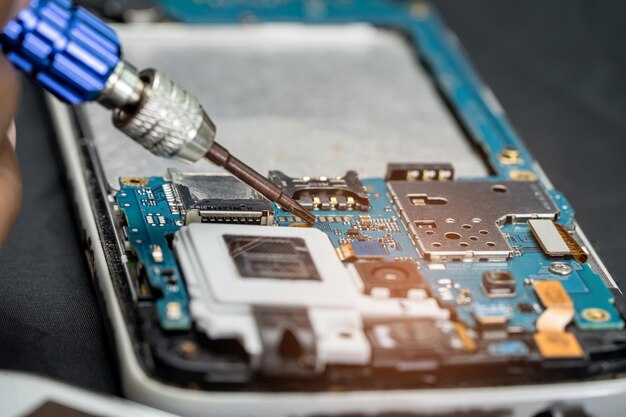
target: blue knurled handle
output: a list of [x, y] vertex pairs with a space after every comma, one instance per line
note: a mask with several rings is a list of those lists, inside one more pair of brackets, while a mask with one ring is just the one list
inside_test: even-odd
[[116, 33], [109, 26], [87, 11], [73, 5], [71, 0], [32, 0], [30, 6], [22, 10], [16, 18], [7, 24], [0, 35], [0, 47], [14, 65], [26, 73], [40, 85], [67, 103], [76, 104], [94, 100], [102, 93], [108, 79], [120, 60], [120, 44]]

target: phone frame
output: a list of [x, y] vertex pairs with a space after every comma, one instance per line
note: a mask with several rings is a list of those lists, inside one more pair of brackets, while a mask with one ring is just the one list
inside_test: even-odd
[[[218, 392], [196, 391], [167, 385], [151, 377], [145, 370], [128, 314], [133, 314], [132, 291], [127, 282], [123, 246], [112, 220], [115, 215], [108, 185], [81, 109], [67, 107], [48, 95], [46, 99], [52, 116], [82, 232], [87, 255], [103, 310], [107, 314], [121, 372], [124, 393], [131, 399], [159, 408], [184, 415], [201, 416], [208, 410], [215, 415], [251, 415], [253, 409], [255, 416], [318, 415], [405, 413], [414, 416], [463, 412], [473, 416], [508, 415], [528, 416], [566, 404], [600, 415], [621, 415], [621, 400], [626, 394], [626, 378], [585, 382], [478, 388], [305, 393]], [[533, 173], [554, 196], [558, 194], [508, 122], [504, 113], [491, 91], [474, 72], [456, 38], [445, 26], [434, 10], [392, 7], [378, 9], [378, 13], [359, 15], [360, 7], [356, 6], [351, 15], [343, 11], [336, 16], [328, 16], [323, 23], [337, 24], [361, 21], [384, 27], [401, 28], [414, 43], [418, 56], [431, 71], [435, 82], [474, 142], [483, 149], [496, 178], [509, 179], [515, 169]], [[523, 164], [514, 167], [502, 163], [498, 157], [507, 145], [519, 149]], [[618, 289], [579, 227], [579, 234], [609, 286]], [[259, 21], [276, 21], [271, 17], [258, 14]], [[218, 22], [230, 21], [231, 17], [217, 15]]]

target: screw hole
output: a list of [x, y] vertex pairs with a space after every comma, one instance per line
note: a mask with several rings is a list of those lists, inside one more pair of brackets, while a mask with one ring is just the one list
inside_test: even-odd
[[472, 228], [472, 226], [468, 224], [465, 224], [461, 226], [463, 227], [463, 228], [467, 230]]
[[470, 245], [466, 242], [460, 242], [460, 244], [458, 244], [462, 247], [466, 247], [465, 248], [469, 246]]
[[470, 236], [469, 239], [473, 241], [477, 241], [480, 239], [476, 236]]
[[482, 220], [479, 218], [473, 218], [472, 221], [474, 223], [480, 223]]
[[486, 230], [480, 230], [479, 233], [485, 235], [486, 235], [490, 233]]
[[447, 223], [451, 224], [455, 223], [455, 219], [452, 218], [448, 218], [444, 221]]
[[432, 243], [433, 248], [434, 247], [437, 247], [438, 248], [442, 246], [443, 245], [439, 242], [436, 242]]
[[427, 236], [428, 235], [431, 236], [435, 234], [435, 232], [431, 230], [429, 230], [425, 232]]
[[506, 186], [498, 184], [499, 185], [493, 185], [491, 188], [493, 192], [500, 193], [505, 193], [509, 190], [508, 189]]
[[497, 245], [493, 242], [487, 242], [487, 246], [491, 247], [495, 247]]
[[453, 232], [448, 232], [444, 234], [445, 237], [452, 240], [459, 240], [461, 237], [461, 235], [457, 233]]

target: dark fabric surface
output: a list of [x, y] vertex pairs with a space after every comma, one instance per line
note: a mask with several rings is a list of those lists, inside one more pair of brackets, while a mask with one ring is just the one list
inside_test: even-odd
[[0, 368], [5, 368], [35, 372], [101, 392], [118, 393], [117, 372], [105, 333], [103, 319], [97, 304], [79, 233], [67, 192], [62, 165], [42, 94], [28, 83], [23, 84], [21, 107], [16, 121], [18, 132], [18, 154], [21, 164], [24, 186], [23, 207], [18, 221], [6, 245], [0, 253]]
[[[497, 0], [438, 0], [435, 4], [466, 47], [479, 71], [506, 109], [513, 124], [557, 187], [563, 191], [577, 210], [577, 217], [617, 281], [626, 286], [626, 266], [620, 260], [625, 249], [626, 223], [621, 215], [626, 211], [626, 194], [623, 186], [626, 151], [626, 51], [626, 1], [552, 0], [503, 1]], [[103, 328], [63, 179], [62, 166], [54, 146], [48, 119], [39, 95], [26, 87], [18, 120], [18, 152], [24, 173], [25, 195], [22, 215], [9, 241], [0, 255], [0, 367], [34, 371], [99, 391], [119, 393], [114, 365]]]
[[516, 129], [555, 186], [565, 194], [576, 211], [578, 221], [614, 278], [623, 289], [626, 285], [626, 264], [624, 260], [626, 224], [622, 216], [626, 211], [625, 175], [626, 140], [626, 1], [565, 0], [532, 0], [518, 1], [474, 0], [470, 2], [459, 0], [440, 0], [435, 3], [447, 22], [463, 43], [479, 73], [495, 93]]

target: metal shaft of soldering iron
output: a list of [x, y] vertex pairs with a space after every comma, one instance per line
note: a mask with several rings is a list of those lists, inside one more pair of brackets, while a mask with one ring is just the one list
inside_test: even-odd
[[281, 188], [274, 184], [244, 163], [230, 154], [228, 150], [214, 142], [205, 156], [210, 161], [217, 165], [222, 167], [266, 197], [268, 199], [278, 204], [285, 209], [311, 224], [317, 219], [313, 214], [304, 208], [291, 198], [284, 194]]
[[119, 38], [111, 27], [84, 9], [74, 6], [70, 0], [32, 0], [29, 6], [21, 10], [18, 16], [7, 23], [0, 34], [0, 48], [11, 62], [39, 85], [66, 103], [74, 105], [95, 101], [113, 112], [113, 123], [120, 130], [155, 155], [193, 163], [205, 157], [225, 169], [269, 199], [308, 222], [314, 222], [315, 216], [283, 193], [280, 188], [233, 156], [215, 141], [216, 128], [196, 98], [179, 85], [154, 69], [139, 71], [134, 66], [122, 59]]

